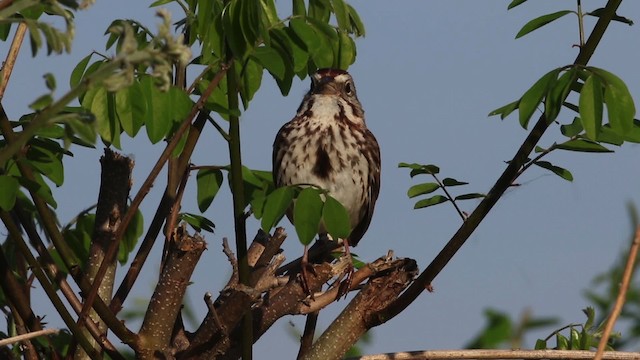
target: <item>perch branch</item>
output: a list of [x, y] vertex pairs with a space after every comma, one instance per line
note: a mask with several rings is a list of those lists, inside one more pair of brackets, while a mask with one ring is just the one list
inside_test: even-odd
[[[592, 360], [595, 353], [591, 351], [569, 350], [487, 350], [473, 349], [471, 350], [445, 350], [404, 352], [359, 356], [361, 357], [351, 357], [344, 360], [449, 360], [462, 359], [477, 360], [484, 359], [488, 360], [505, 359], [517, 360], [515, 359], [530, 360], [546, 359], [553, 360], [571, 359], [576, 360]], [[640, 353], [636, 352], [606, 352], [602, 360], [635, 360], [640, 358]]]

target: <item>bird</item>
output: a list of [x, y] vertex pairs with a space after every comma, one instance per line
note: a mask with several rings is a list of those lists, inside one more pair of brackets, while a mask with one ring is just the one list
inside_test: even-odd
[[[364, 111], [356, 93], [356, 88], [352, 76], [345, 70], [327, 68], [318, 70], [310, 76], [311, 85], [292, 120], [284, 124], [277, 133], [273, 146], [273, 178], [275, 187], [292, 186], [314, 186], [324, 190], [343, 205], [349, 214], [351, 229], [350, 236], [342, 240], [346, 255], [351, 260], [349, 246], [357, 246], [370, 225], [380, 189], [381, 157], [379, 144], [372, 132], [366, 126]], [[327, 237], [327, 231], [321, 221], [318, 231], [320, 237]], [[286, 215], [294, 225], [295, 221], [290, 210]], [[303, 287], [306, 282], [306, 276], [302, 266]], [[350, 274], [346, 277], [349, 279], [354, 271], [351, 261]], [[302, 261], [307, 261], [307, 246]]]

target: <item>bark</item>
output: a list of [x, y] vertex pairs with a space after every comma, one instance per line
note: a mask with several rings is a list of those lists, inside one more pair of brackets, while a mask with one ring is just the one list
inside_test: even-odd
[[191, 236], [186, 233], [185, 229], [182, 225], [175, 230], [171, 240], [164, 268], [149, 304], [139, 335], [140, 339], [139, 348], [137, 355], [139, 359], [173, 358], [175, 352], [183, 349], [186, 345], [184, 339], [181, 321], [178, 321], [183, 299], [192, 274], [199, 259], [206, 248], [206, 243], [199, 235]]
[[[131, 187], [131, 174], [133, 167], [133, 161], [129, 158], [116, 153], [107, 148], [100, 160], [102, 169], [101, 176], [101, 183], [99, 192], [93, 236], [89, 251], [89, 257], [86, 267], [86, 275], [92, 284], [96, 279], [96, 275], [100, 266], [104, 260], [108, 247], [112, 242], [117, 241], [116, 237], [123, 215], [126, 211], [127, 200]], [[100, 283], [97, 295], [108, 305], [112, 295], [117, 259], [113, 260], [108, 266], [103, 279], [97, 279]], [[99, 330], [105, 337], [108, 329], [105, 323], [101, 320], [99, 315], [92, 309], [89, 313], [91, 320], [98, 325]], [[78, 349], [75, 354], [74, 359], [85, 359], [89, 357], [83, 349]], [[88, 336], [93, 347], [97, 350], [102, 349], [95, 340]], [[88, 334], [88, 329], [84, 331]]]

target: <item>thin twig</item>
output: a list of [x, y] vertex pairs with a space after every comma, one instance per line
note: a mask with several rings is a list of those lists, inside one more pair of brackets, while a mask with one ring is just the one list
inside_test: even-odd
[[305, 327], [300, 342], [300, 346], [297, 358], [301, 359], [305, 353], [308, 353], [312, 346], [315, 334], [316, 327], [319, 314], [319, 310], [307, 314], [305, 323]]
[[0, 346], [4, 346], [26, 340], [41, 336], [59, 333], [60, 329], [54, 329], [45, 329], [27, 333], [0, 340]]
[[231, 287], [237, 285], [239, 282], [239, 273], [238, 262], [234, 254], [229, 245], [228, 240], [225, 236], [222, 240], [223, 244], [223, 252], [226, 256], [232, 267], [232, 275], [227, 284], [225, 288]]
[[[589, 360], [593, 359], [594, 352], [590, 351], [568, 350], [488, 350], [471, 349], [473, 350], [444, 350], [404, 352], [370, 355], [348, 358], [345, 360], [415, 360], [474, 359], [559, 359]], [[640, 358], [640, 352], [608, 352], [604, 355], [603, 360], [635, 360]]]
[[27, 28], [27, 24], [21, 21], [18, 26], [6, 59], [2, 68], [2, 77], [0, 80], [0, 101], [3, 97], [5, 92], [14, 67], [22, 43], [24, 39]]
[[432, 173], [432, 176], [440, 186], [440, 187], [444, 192], [446, 196], [450, 201], [458, 213], [464, 223], [465, 219], [466, 221], [466, 217], [456, 203], [455, 200], [447, 190], [446, 187], [439, 179], [436, 175]]
[[207, 292], [204, 297], [205, 302], [207, 306], [213, 317], [214, 323], [217, 329], [220, 329], [223, 334], [228, 338], [228, 334], [226, 328], [221, 322], [216, 310], [215, 307], [213, 300], [213, 295], [209, 292]]
[[601, 360], [615, 323], [619, 315], [626, 300], [626, 296], [632, 276], [640, 242], [640, 225], [637, 229], [629, 251], [629, 253], [625, 267], [619, 293], [617, 297], [612, 311], [606, 323], [603, 334], [600, 340], [594, 360]]

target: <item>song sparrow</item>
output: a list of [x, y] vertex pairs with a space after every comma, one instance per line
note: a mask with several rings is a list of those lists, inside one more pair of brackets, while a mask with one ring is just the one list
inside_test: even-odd
[[[279, 130], [273, 146], [273, 174], [276, 187], [300, 184], [311, 184], [326, 190], [345, 207], [350, 216], [352, 231], [348, 239], [343, 239], [347, 255], [349, 245], [356, 246], [369, 227], [380, 188], [380, 171], [381, 163], [379, 146], [375, 137], [366, 126], [362, 107], [356, 95], [356, 90], [352, 78], [346, 71], [334, 69], [321, 69], [311, 76], [311, 87], [298, 109], [296, 116]], [[317, 233], [323, 236], [326, 232], [322, 223]], [[288, 213], [290, 220], [294, 221]]]

